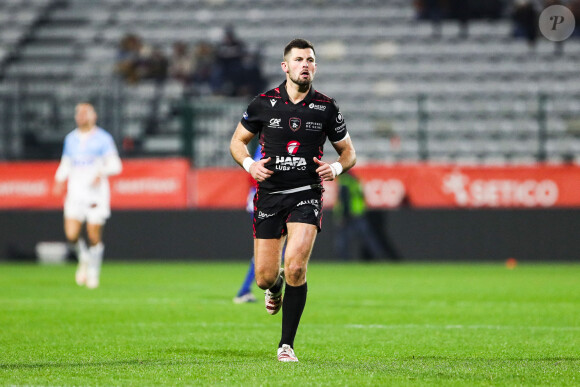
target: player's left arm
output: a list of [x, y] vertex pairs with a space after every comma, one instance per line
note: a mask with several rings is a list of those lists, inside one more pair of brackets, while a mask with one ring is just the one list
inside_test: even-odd
[[92, 183], [92, 186], [96, 187], [100, 184], [102, 180], [114, 175], [120, 174], [122, 170], [122, 163], [120, 158], [116, 152], [105, 155], [102, 159], [96, 175]]
[[120, 174], [122, 170], [122, 162], [120, 158], [112, 136], [108, 135], [103, 138], [103, 145], [102, 152], [103, 152], [98, 164], [97, 173], [93, 182], [93, 186], [97, 186], [102, 180], [114, 175]]
[[104, 177], [114, 175], [120, 174], [122, 171], [122, 162], [120, 158], [116, 152], [113, 152], [104, 157], [104, 162], [100, 170], [100, 175]]
[[332, 144], [339, 156], [337, 161], [330, 164], [320, 160], [314, 156], [314, 161], [319, 167], [315, 170], [324, 181], [331, 181], [343, 172], [348, 170], [354, 166], [356, 162], [356, 153], [350, 136], [347, 134], [345, 138], [337, 142], [333, 142]]
[[100, 167], [99, 174], [102, 177], [106, 177], [114, 175], [120, 174], [122, 170], [122, 163], [120, 158], [113, 137], [107, 133], [104, 143], [103, 158], [103, 162]]

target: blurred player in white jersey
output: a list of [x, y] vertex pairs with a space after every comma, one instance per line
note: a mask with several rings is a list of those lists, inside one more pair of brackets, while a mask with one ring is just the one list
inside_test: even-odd
[[[79, 260], [75, 278], [79, 287], [84, 285], [92, 289], [99, 286], [99, 279], [104, 250], [102, 239], [103, 226], [110, 215], [110, 192], [108, 180], [108, 176], [119, 174], [123, 168], [112, 136], [102, 128], [96, 126], [97, 115], [93, 106], [88, 103], [79, 103], [75, 109], [75, 120], [78, 127], [65, 137], [62, 158], [55, 175], [54, 195], [62, 196], [65, 191], [65, 185], [66, 181], [66, 196], [64, 204], [64, 229], [67, 240], [76, 253]], [[86, 225], [86, 232], [89, 242], [87, 246], [81, 235], [84, 222]]]

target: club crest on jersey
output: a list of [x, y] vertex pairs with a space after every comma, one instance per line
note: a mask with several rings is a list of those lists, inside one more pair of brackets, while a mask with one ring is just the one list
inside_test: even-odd
[[297, 152], [300, 146], [300, 143], [297, 141], [291, 141], [287, 143], [287, 150], [288, 154], [292, 155], [296, 155]]
[[290, 128], [292, 131], [296, 131], [300, 129], [301, 125], [301, 120], [302, 119], [293, 117], [289, 119], [289, 124]]

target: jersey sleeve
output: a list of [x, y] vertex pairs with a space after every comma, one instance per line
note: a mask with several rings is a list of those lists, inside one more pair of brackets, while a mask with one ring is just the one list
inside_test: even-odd
[[70, 137], [68, 134], [65, 138], [63, 148], [62, 157], [67, 156], [67, 157], [71, 157], [71, 152]]
[[117, 156], [118, 152], [113, 138], [109, 133], [107, 133], [103, 136], [102, 145], [102, 155], [106, 157], [107, 156], [113, 155]]
[[348, 134], [345, 121], [343, 116], [335, 100], [332, 100], [332, 109], [330, 109], [328, 121], [326, 127], [327, 133], [326, 133], [330, 141], [334, 143], [342, 140], [347, 137]]
[[255, 134], [259, 132], [262, 128], [262, 120], [260, 114], [260, 101], [258, 97], [255, 97], [249, 105], [244, 113], [242, 118], [240, 122], [247, 130]]

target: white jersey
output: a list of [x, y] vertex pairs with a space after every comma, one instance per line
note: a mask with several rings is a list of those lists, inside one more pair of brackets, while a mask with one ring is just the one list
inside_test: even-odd
[[[61, 181], [68, 179], [66, 202], [92, 206], [98, 204], [109, 208], [110, 198], [110, 191], [107, 176], [119, 173], [121, 169], [121, 164], [115, 144], [111, 135], [100, 127], [95, 127], [88, 132], [83, 133], [78, 128], [69, 133], [65, 138], [62, 159], [56, 174], [56, 180]], [[101, 177], [97, 184], [94, 183], [99, 175]]]

